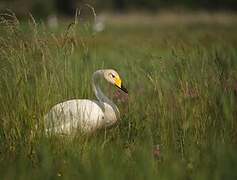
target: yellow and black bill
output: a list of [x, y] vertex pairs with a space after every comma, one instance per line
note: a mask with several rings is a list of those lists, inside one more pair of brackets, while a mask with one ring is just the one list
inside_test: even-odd
[[124, 87], [120, 78], [117, 78], [115, 83], [116, 87], [117, 87], [123, 91], [124, 92], [128, 94], [128, 90]]

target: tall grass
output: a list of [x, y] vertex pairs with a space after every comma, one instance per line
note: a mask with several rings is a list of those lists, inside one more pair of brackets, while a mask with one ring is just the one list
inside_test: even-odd
[[[193, 179], [236, 179], [237, 157], [236, 151], [237, 135], [236, 107], [237, 85], [237, 50], [236, 25], [228, 26], [209, 25], [201, 26], [195, 25], [175, 26], [118, 26], [108, 26], [107, 30], [95, 36], [85, 27], [80, 23], [62, 27], [56, 32], [50, 30], [41, 23], [36, 23], [33, 18], [27, 23], [22, 24], [12, 15], [2, 18], [0, 32], [0, 157], [0, 169], [1, 179], [52, 179], [56, 178], [67, 179]], [[121, 121], [111, 128], [99, 130], [93, 134], [86, 136], [79, 133], [72, 137], [64, 136], [58, 136], [46, 137], [44, 133], [43, 115], [56, 103], [73, 98], [95, 98], [91, 89], [91, 74], [98, 68], [114, 68], [118, 70], [129, 90], [129, 100], [125, 102], [117, 101], [122, 116]], [[160, 158], [154, 157], [153, 150], [155, 144], [160, 144]]]

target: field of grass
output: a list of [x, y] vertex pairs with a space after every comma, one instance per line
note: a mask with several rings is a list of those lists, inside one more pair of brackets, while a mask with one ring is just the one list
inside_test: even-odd
[[[237, 23], [222, 24], [213, 22], [180, 24], [138, 23], [108, 23], [104, 31], [99, 33], [94, 33], [88, 24], [61, 24], [59, 30], [51, 30], [42, 24], [29, 19], [29, 23], [21, 23], [12, 17], [2, 21], [0, 28], [0, 179], [118, 179], [194, 179], [198, 180], [207, 179], [237, 179], [237, 61]], [[79, 98], [95, 99], [91, 86], [91, 76], [94, 71], [102, 68], [113, 68], [119, 72], [129, 92], [129, 97], [123, 101], [113, 98], [120, 110], [121, 120], [115, 125], [108, 129], [102, 129], [90, 135], [75, 134], [74, 136], [54, 136], [47, 137], [44, 133], [43, 116], [54, 104], [68, 99]], [[154, 147], [158, 144], [160, 148], [160, 154], [159, 158], [153, 155]], [[104, 87], [112, 99], [114, 91], [114, 87]]]

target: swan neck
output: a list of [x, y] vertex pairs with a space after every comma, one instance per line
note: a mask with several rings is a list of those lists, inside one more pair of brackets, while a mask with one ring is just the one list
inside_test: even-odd
[[100, 102], [106, 102], [108, 99], [101, 90], [98, 83], [99, 79], [103, 76], [103, 71], [101, 70], [96, 71], [93, 75], [92, 82], [92, 84], [93, 90], [95, 94], [95, 95]]
[[95, 95], [101, 104], [106, 103], [112, 106], [112, 107], [116, 113], [118, 117], [120, 116], [119, 113], [117, 106], [114, 104], [112, 100], [111, 100], [106, 96], [104, 94], [101, 90], [99, 86], [98, 82], [100, 78], [104, 78], [104, 74], [103, 70], [98, 70], [93, 74], [92, 83], [93, 90], [95, 94]]

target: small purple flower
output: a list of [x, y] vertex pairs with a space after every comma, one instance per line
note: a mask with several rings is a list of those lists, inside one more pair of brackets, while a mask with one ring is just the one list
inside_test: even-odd
[[153, 154], [154, 158], [160, 159], [158, 158], [160, 158], [160, 146], [158, 144], [154, 146], [153, 149]]

